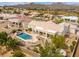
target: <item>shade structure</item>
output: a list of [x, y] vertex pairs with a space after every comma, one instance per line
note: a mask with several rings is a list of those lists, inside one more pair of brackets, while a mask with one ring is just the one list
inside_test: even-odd
[[38, 27], [37, 25], [36, 30], [43, 32], [45, 30], [41, 27]]
[[49, 34], [53, 34], [58, 33], [56, 31], [52, 30], [47, 30], [48, 35]]

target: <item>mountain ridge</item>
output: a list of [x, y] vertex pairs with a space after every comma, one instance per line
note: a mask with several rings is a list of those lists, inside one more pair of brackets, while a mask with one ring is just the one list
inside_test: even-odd
[[[34, 9], [52, 9], [50, 10], [57, 9], [64, 9], [77, 10], [75, 9], [79, 10], [79, 7], [78, 2], [75, 6], [74, 3], [68, 4], [70, 3], [62, 2], [50, 2], [50, 4], [42, 4], [38, 3], [40, 4], [33, 2], [29, 2], [31, 3], [26, 4], [28, 3], [23, 4], [11, 5], [11, 7], [22, 8], [24, 8], [29, 9], [27, 8]], [[42, 3], [43, 3], [43, 2], [42, 1]]]

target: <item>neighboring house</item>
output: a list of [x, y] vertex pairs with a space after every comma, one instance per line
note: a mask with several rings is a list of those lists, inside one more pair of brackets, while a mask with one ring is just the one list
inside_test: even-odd
[[17, 18], [19, 18], [19, 21], [20, 19], [23, 27], [23, 29], [27, 29], [28, 28], [28, 24], [32, 21], [32, 19], [24, 15], [17, 15]]
[[51, 14], [44, 14], [43, 17], [51, 19], [53, 18], [53, 15]]
[[28, 13], [29, 15], [29, 10], [22, 10], [21, 14]]
[[40, 32], [45, 33], [47, 35], [48, 34], [53, 35], [58, 34], [59, 35], [64, 34], [65, 35], [69, 29], [68, 28], [69, 25], [65, 25], [64, 23], [58, 24], [55, 23], [51, 21], [46, 21], [48, 22], [42, 21], [31, 21], [28, 26], [28, 28], [32, 28], [32, 31], [39, 33]]
[[30, 16], [28, 17], [34, 17], [39, 15], [41, 13], [37, 12], [31, 12], [30, 14], [29, 12]]
[[[29, 21], [30, 23], [32, 19], [24, 15], [20, 14], [0, 14], [1, 15], [0, 20], [0, 22], [5, 22], [3, 21], [8, 22], [7, 25], [10, 29], [11, 28], [14, 27], [19, 28], [23, 27], [23, 29], [27, 29]], [[5, 20], [7, 17], [8, 19], [5, 21]]]
[[9, 27], [16, 26], [19, 28], [20, 27], [19, 24], [20, 22], [21, 24], [21, 20], [16, 17], [12, 17], [8, 19], [9, 24], [8, 25]]
[[28, 17], [24, 17], [26, 18], [22, 21], [22, 25], [24, 29], [27, 29], [28, 28], [28, 24], [32, 21], [32, 19]]
[[78, 18], [77, 16], [62, 16], [61, 19], [63, 19], [65, 21], [76, 22], [77, 24]]
[[2, 19], [6, 19], [12, 17], [16, 17], [17, 14], [13, 14], [1, 13], [0, 16], [4, 18]]

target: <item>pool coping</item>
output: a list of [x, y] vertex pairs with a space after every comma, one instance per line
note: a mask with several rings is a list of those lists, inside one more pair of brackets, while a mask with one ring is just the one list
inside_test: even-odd
[[30, 36], [31, 38], [26, 38], [26, 39], [16, 34], [16, 37], [17, 35], [20, 39], [25, 40], [31, 40], [32, 38], [32, 35], [31, 35], [27, 33], [23, 33], [26, 35]]
[[38, 41], [34, 39], [33, 35], [30, 34], [24, 31], [22, 32], [24, 33], [32, 36], [32, 39], [28, 40], [30, 39], [25, 40], [18, 36], [17, 37], [17, 33], [15, 33], [15, 36], [19, 39], [26, 42], [34, 42]]

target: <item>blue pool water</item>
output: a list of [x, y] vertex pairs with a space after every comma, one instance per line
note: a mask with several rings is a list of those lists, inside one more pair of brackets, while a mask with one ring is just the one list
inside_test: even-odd
[[25, 40], [30, 39], [32, 39], [32, 36], [25, 33], [21, 33], [16, 36], [18, 36], [23, 39]]

